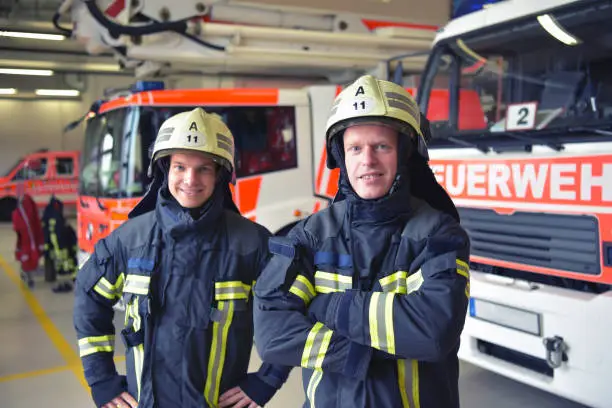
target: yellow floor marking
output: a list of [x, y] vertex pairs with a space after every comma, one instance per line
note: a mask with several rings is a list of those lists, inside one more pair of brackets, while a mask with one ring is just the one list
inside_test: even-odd
[[67, 364], [66, 369], [71, 369], [83, 387], [88, 390], [89, 388], [84, 377], [79, 356], [49, 317], [40, 303], [30, 290], [26, 288], [18, 274], [5, 260], [1, 255], [0, 258], [0, 265], [7, 275], [20, 290], [22, 295], [39, 323], [50, 339], [53, 344]]
[[[56, 373], [73, 369], [72, 367], [66, 365], [64, 366], [58, 366], [45, 369], [36, 370], [28, 372], [13, 374], [8, 375], [0, 377], [0, 383], [5, 382], [16, 380], [33, 378], [34, 377]], [[114, 359], [115, 363], [124, 362], [125, 360], [125, 356], [115, 356]], [[80, 364], [78, 368], [80, 370]]]
[[16, 380], [33, 378], [34, 377], [45, 375], [52, 374], [68, 370], [71, 369], [67, 366], [57, 366], [51, 368], [38, 370], [22, 373], [7, 375], [0, 378], [0, 383], [5, 382]]

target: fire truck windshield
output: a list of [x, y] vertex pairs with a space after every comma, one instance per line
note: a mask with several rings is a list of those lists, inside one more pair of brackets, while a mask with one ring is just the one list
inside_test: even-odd
[[[440, 41], [434, 48], [428, 70], [424, 73], [418, 100], [424, 112], [436, 102], [438, 88], [447, 89], [450, 96], [448, 110], [431, 110], [427, 114], [432, 122], [433, 146], [446, 147], [468, 146], [499, 150], [506, 146], [547, 145], [555, 148], [586, 137], [610, 137], [609, 131], [612, 126], [612, 7], [597, 7], [594, 1], [579, 10], [566, 10], [489, 27]], [[590, 127], [599, 132], [589, 132]]]
[[[218, 114], [229, 127], [235, 139], [235, 156], [236, 176], [240, 178], [257, 174], [288, 169], [297, 166], [297, 157], [295, 131], [295, 108], [279, 106], [230, 106], [224, 107], [204, 106], [207, 112]], [[162, 107], [158, 106], [144, 106], [139, 109], [139, 116], [137, 134], [130, 155], [129, 164], [132, 170], [128, 174], [127, 188], [129, 196], [136, 196], [143, 193], [143, 186], [146, 186], [146, 170], [149, 164], [149, 150], [158, 130], [166, 119], [178, 113], [193, 109], [193, 106]]]
[[[147, 171], [149, 164], [149, 151], [159, 129], [164, 121], [175, 114], [195, 108], [192, 106], [142, 106], [118, 109], [97, 115], [88, 121], [86, 132], [80, 186], [80, 195], [104, 198], [128, 198], [143, 196], [149, 181]], [[236, 177], [243, 177], [297, 167], [297, 145], [295, 135], [295, 108], [279, 106], [235, 106], [217, 107], [205, 106], [206, 110], [220, 115], [233, 133], [235, 140], [235, 155]]]
[[120, 180], [122, 157], [122, 145], [129, 132], [128, 109], [118, 109], [109, 112], [97, 115], [88, 121], [85, 136], [85, 144], [82, 157], [83, 166], [81, 172], [79, 193], [84, 196], [105, 197], [121, 197]]

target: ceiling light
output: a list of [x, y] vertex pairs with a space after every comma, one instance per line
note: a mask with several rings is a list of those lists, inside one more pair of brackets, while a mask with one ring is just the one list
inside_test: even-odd
[[45, 76], [49, 76], [53, 75], [53, 71], [51, 70], [28, 69], [18, 69], [0, 68], [0, 74], [18, 75], [22, 75]]
[[17, 90], [14, 88], [0, 88], [0, 95], [13, 95], [17, 93]]
[[579, 44], [581, 41], [566, 31], [552, 16], [548, 14], [544, 14], [537, 17], [537, 19], [541, 26], [552, 36], [561, 42], [567, 45], [573, 46]]
[[6, 31], [0, 30], [0, 37], [24, 38], [27, 39], [47, 40], [54, 41], [60, 41], [66, 39], [65, 35], [56, 34], [34, 33], [28, 32], [24, 32]]
[[50, 89], [36, 89], [35, 94], [41, 96], [61, 96], [70, 97], [79, 96], [80, 92], [77, 90], [72, 90]]

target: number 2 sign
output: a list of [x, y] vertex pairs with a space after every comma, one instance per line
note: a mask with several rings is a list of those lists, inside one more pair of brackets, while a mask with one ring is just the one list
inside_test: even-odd
[[533, 129], [535, 125], [538, 102], [523, 102], [521, 103], [513, 104], [509, 104], [507, 108], [506, 123], [506, 130], [526, 130]]

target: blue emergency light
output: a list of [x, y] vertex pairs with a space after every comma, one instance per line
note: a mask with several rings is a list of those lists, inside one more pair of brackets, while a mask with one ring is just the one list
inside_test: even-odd
[[161, 90], [165, 89], [164, 81], [137, 81], [129, 90], [134, 93], [139, 92], [143, 92], [157, 90]]

